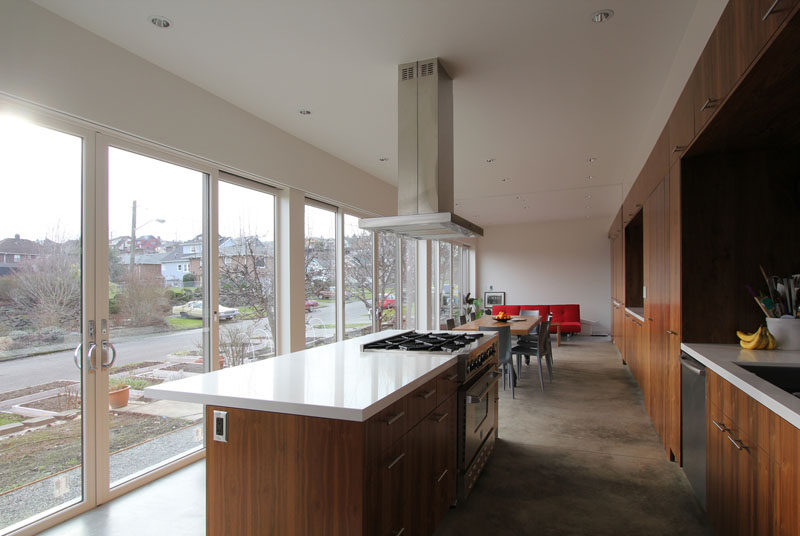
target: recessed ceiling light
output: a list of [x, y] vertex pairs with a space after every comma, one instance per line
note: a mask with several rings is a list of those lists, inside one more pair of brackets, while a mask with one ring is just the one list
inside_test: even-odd
[[301, 115], [306, 116], [311, 115], [311, 111], [310, 109], [302, 108], [303, 109], [299, 109], [298, 112]]
[[585, 196], [585, 200], [586, 198], [587, 200], [592, 198], [591, 194], [586, 194]]
[[166, 17], [160, 16], [153, 16], [148, 20], [155, 26], [162, 29], [166, 29], [172, 27], [172, 21]]
[[588, 181], [593, 179], [593, 176], [589, 175], [585, 177], [585, 180]]
[[601, 23], [606, 21], [614, 16], [614, 11], [610, 9], [605, 9], [594, 12], [591, 18], [594, 23]]
[[589, 164], [592, 164], [596, 162], [597, 160], [597, 158], [593, 156], [592, 156], [587, 159], [587, 160]]
[[385, 156], [380, 156], [378, 160], [381, 162], [386, 162], [390, 159], [389, 158]]
[[499, 178], [498, 180], [501, 182], [506, 183], [511, 181], [511, 178], [505, 177], [507, 178]]
[[590, 207], [591, 206], [587, 205], [586, 204], [585, 209], [590, 209]]
[[492, 164], [490, 163], [495, 163], [496, 159], [494, 158], [490, 158], [486, 159], [486, 162]]

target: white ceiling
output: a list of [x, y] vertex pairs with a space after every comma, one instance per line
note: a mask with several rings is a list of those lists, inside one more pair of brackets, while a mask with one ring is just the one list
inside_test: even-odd
[[[35, 0], [40, 5], [387, 182], [396, 183], [397, 119], [396, 65], [439, 55], [454, 81], [456, 213], [482, 225], [542, 220], [613, 216], [619, 206], [632, 164], [645, 160], [641, 143], [698, 0], [337, 0], [242, 0], [223, 2], [216, 0]], [[591, 13], [602, 8], [613, 8], [616, 16], [602, 24], [591, 23]], [[151, 15], [164, 15], [175, 23], [169, 30], [159, 30], [148, 22]], [[300, 107], [312, 110], [310, 117], [297, 114]]]

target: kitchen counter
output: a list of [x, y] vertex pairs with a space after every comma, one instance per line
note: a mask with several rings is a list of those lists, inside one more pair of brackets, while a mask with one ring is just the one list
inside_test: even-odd
[[452, 354], [381, 352], [360, 352], [360, 345], [409, 330], [389, 330], [340, 342], [279, 356], [261, 361], [169, 382], [146, 388], [147, 397], [262, 411], [363, 422], [457, 363], [457, 357]]
[[746, 350], [737, 345], [682, 343], [681, 349], [717, 374], [796, 427], [800, 430], [800, 399], [737, 365], [736, 363], [753, 364], [768, 366], [779, 366], [800, 367], [800, 351], [767, 350]]

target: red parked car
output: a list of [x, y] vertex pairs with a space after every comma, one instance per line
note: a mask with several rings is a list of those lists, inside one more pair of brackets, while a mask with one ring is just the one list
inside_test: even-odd
[[384, 299], [382, 306], [382, 309], [391, 309], [395, 307], [396, 299], [394, 295], [387, 295]]
[[305, 300], [305, 310], [308, 314], [308, 312], [312, 312], [319, 304], [317, 301], [313, 300]]

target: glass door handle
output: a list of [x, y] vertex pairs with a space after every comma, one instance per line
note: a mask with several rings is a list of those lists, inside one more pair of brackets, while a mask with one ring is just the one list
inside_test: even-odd
[[[73, 360], [77, 369], [82, 370], [81, 360], [82, 347], [82, 343], [79, 343], [74, 352], [73, 356]], [[92, 362], [96, 344], [92, 342], [89, 347], [88, 355], [87, 356], [87, 360], [90, 372], [95, 369]]]
[[116, 360], [117, 356], [117, 352], [113, 344], [107, 341], [102, 341], [103, 351], [103, 355], [106, 355], [109, 348], [112, 356], [110, 362], [102, 362], [102, 367], [105, 369], [109, 368], [113, 365]]

